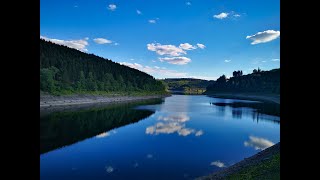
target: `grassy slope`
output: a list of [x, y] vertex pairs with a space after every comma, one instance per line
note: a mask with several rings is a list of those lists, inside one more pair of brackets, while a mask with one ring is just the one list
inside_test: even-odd
[[280, 142], [260, 152], [233, 165], [220, 171], [201, 177], [200, 177], [195, 180], [212, 180], [221, 179], [236, 180], [240, 180], [269, 179], [280, 179]]
[[232, 174], [227, 177], [227, 179], [234, 180], [251, 180], [255, 179], [268, 180], [272, 179], [273, 180], [280, 179], [280, 152], [278, 152], [269, 159], [256, 165], [245, 168], [242, 170], [236, 173]]

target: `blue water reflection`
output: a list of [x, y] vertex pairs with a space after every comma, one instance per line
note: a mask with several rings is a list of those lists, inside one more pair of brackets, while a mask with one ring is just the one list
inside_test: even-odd
[[135, 107], [137, 111], [148, 110], [154, 112], [137, 122], [97, 134], [93, 137], [72, 144], [40, 155], [40, 173], [41, 179], [119, 179], [167, 179], [190, 179], [210, 173], [229, 166], [266, 148], [280, 141], [280, 117], [258, 113], [255, 108], [242, 107], [216, 106], [209, 103], [214, 102], [243, 102], [240, 100], [220, 99], [199, 95], [194, 96], [186, 95], [173, 95], [160, 104], [146, 105]]

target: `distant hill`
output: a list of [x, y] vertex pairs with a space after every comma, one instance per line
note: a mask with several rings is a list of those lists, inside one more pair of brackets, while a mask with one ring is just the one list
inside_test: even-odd
[[169, 78], [161, 80], [164, 84], [165, 85], [167, 90], [172, 93], [191, 94], [202, 94], [206, 89], [206, 88], [210, 83], [210, 81], [200, 79], [186, 78]]
[[160, 93], [165, 92], [165, 88], [163, 84], [150, 75], [135, 69], [111, 61], [111, 60], [102, 58], [92, 54], [88, 54], [65, 46], [59, 45], [40, 39], [40, 92], [48, 92], [52, 94], [76, 93], [109, 92], [149, 92], [153, 93], [160, 92]]
[[242, 75], [242, 71], [234, 71], [233, 73], [234, 77], [227, 79], [224, 75], [220, 76], [217, 80], [213, 82], [207, 87], [206, 94], [215, 93], [242, 93], [240, 92], [249, 93], [261, 93], [280, 94], [280, 68], [275, 69], [268, 71], [262, 71], [259, 69], [254, 69], [252, 74]]

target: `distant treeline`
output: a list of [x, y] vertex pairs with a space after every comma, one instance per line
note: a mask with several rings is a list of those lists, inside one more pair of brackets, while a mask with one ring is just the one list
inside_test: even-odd
[[127, 67], [95, 55], [81, 52], [80, 51], [40, 39], [40, 90], [46, 92], [52, 93], [69, 92], [92, 92], [96, 91], [117, 92], [121, 91], [126, 92], [134, 91], [149, 92], [164, 92], [165, 88], [163, 84], [147, 74], [138, 70]]
[[268, 93], [279, 94], [280, 92], [280, 68], [271, 70], [269, 71], [263, 71], [258, 68], [259, 69], [254, 69], [252, 73], [247, 75], [242, 75], [242, 71], [235, 71], [234, 70], [233, 75], [234, 76], [229, 79], [227, 79], [225, 75], [220, 76], [216, 81], [211, 83], [207, 88], [206, 94], [217, 92], [246, 92], [251, 93], [249, 92], [258, 93]]
[[210, 81], [200, 79], [186, 78], [169, 78], [161, 80], [165, 85], [167, 90], [173, 92], [182, 92], [186, 94], [199, 94], [203, 93], [206, 89], [206, 88], [210, 83]]

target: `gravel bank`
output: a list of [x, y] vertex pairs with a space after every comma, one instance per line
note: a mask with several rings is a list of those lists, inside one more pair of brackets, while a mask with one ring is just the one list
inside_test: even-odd
[[124, 102], [128, 102], [133, 101], [150, 99], [166, 97], [165, 95], [161, 95], [141, 96], [120, 96], [110, 97], [98, 95], [76, 95], [60, 96], [44, 95], [40, 95], [40, 109], [46, 109], [51, 107], [64, 106], [82, 105], [87, 104], [105, 103]]

